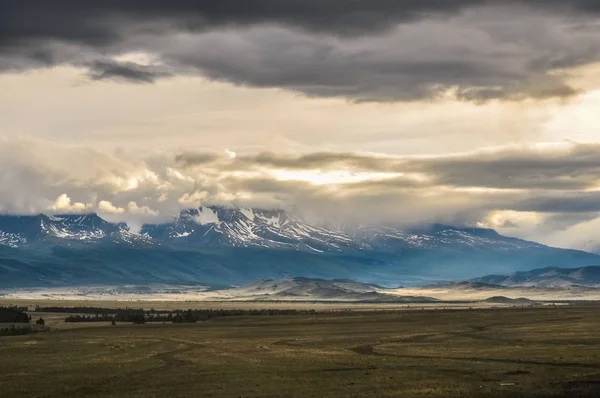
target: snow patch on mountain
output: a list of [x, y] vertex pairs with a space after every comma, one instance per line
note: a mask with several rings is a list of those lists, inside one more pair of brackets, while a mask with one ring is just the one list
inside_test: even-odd
[[[85, 226], [82, 228], [73, 228], [73, 225], [65, 224], [64, 222], [64, 218], [54, 217], [52, 218], [48, 218], [48, 221], [41, 220], [41, 230], [50, 236], [63, 239], [78, 240], [98, 240], [103, 238], [107, 235], [104, 230], [94, 227], [89, 228]], [[82, 225], [78, 222], [77, 226], [82, 227]]]
[[12, 248], [16, 248], [27, 243], [27, 239], [17, 234], [9, 233], [1, 231], [0, 232], [0, 245], [7, 246]]

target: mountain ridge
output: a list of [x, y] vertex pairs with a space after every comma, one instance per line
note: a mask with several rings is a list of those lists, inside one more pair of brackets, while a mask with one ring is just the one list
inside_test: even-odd
[[[385, 249], [391, 243], [403, 243], [402, 248], [419, 248], [455, 244], [463, 238], [461, 243], [469, 246], [493, 243], [516, 247], [546, 247], [541, 244], [516, 238], [502, 236], [492, 229], [457, 227], [440, 224], [407, 229], [386, 225], [362, 225], [333, 230], [309, 223], [283, 210], [271, 210], [204, 206], [197, 209], [185, 209], [171, 222], [156, 224], [143, 224], [139, 233], [133, 233], [125, 222], [112, 223], [103, 219], [96, 213], [79, 214], [33, 215], [0, 215], [0, 245], [18, 246], [33, 240], [48, 237], [93, 241], [108, 237], [116, 238], [124, 234], [130, 236], [136, 235], [159, 242], [180, 240], [201, 244], [228, 244], [232, 246], [247, 246], [293, 248], [319, 252], [324, 248], [330, 251], [338, 251], [351, 248], [361, 250]], [[433, 240], [434, 236], [440, 239]]]
[[169, 223], [143, 225], [138, 233], [133, 233], [125, 223], [110, 223], [96, 214], [70, 215], [0, 216], [0, 285], [9, 286], [13, 285], [145, 282], [238, 284], [253, 280], [289, 276], [347, 279], [387, 285], [403, 285], [408, 280], [456, 280], [529, 270], [546, 266], [577, 267], [600, 263], [600, 256], [580, 251], [554, 248], [516, 238], [504, 237], [493, 230], [445, 226], [440, 224], [408, 229], [393, 226], [365, 225], [333, 230], [309, 223], [297, 216], [284, 211], [209, 206], [185, 210]]

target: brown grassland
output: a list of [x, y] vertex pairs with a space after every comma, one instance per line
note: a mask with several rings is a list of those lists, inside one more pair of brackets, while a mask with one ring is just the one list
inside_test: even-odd
[[0, 396], [5, 397], [232, 397], [585, 397], [600, 396], [600, 307], [517, 308], [458, 310], [368, 311], [332, 312], [293, 316], [254, 316], [219, 318], [196, 324], [155, 324], [137, 325], [79, 324], [69, 329], [62, 321], [64, 315], [43, 314], [52, 331], [13, 337], [0, 337]]

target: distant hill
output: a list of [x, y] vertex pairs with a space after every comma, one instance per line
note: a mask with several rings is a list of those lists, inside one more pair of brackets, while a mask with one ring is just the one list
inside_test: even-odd
[[499, 285], [507, 287], [535, 287], [558, 288], [565, 288], [574, 286], [595, 287], [600, 288], [600, 266], [588, 266], [590, 267], [570, 268], [549, 267], [528, 271], [518, 272], [508, 275], [491, 275], [475, 279], [472, 283], [482, 283]]
[[290, 301], [294, 300], [311, 301], [315, 300], [363, 302], [406, 302], [423, 303], [437, 301], [431, 297], [419, 296], [401, 296], [384, 293], [387, 289], [377, 285], [362, 283], [350, 280], [327, 280], [314, 278], [294, 277], [276, 280], [270, 279], [262, 280], [234, 289], [224, 291], [224, 293], [236, 298], [247, 300], [275, 300]]
[[494, 296], [482, 301], [489, 303], [501, 304], [520, 305], [536, 305], [536, 302], [532, 300], [525, 298], [516, 298], [514, 299], [502, 296]]
[[501, 289], [505, 289], [506, 287], [501, 285], [481, 282], [479, 281], [462, 281], [458, 282], [442, 282], [429, 285], [421, 286], [424, 288], [432, 288], [436, 289], [443, 288], [461, 290], [480, 290]]

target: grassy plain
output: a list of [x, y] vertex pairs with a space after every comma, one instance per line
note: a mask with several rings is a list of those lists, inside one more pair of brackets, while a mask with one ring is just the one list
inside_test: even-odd
[[200, 324], [92, 325], [64, 328], [59, 315], [46, 314], [48, 324], [54, 331], [23, 336], [0, 338], [0, 397], [92, 397], [463, 397], [592, 397], [600, 395], [600, 307], [553, 307], [544, 308], [402, 311], [368, 311], [332, 312], [298, 316], [258, 316], [218, 318]]

